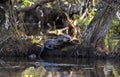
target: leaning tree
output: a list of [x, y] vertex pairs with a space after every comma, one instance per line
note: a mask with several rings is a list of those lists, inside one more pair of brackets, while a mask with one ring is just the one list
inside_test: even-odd
[[99, 8], [97, 10], [96, 14], [93, 19], [89, 26], [87, 28], [84, 34], [83, 38], [84, 42], [83, 40], [82, 44], [80, 48], [76, 48], [81, 50], [77, 51], [78, 56], [79, 55], [84, 55], [83, 56], [89, 53], [91, 52], [89, 52], [82, 54], [81, 53], [81, 51], [85, 52], [84, 49], [85, 51], [87, 47], [87, 51], [88, 50], [92, 48], [94, 49], [94, 48], [100, 51], [106, 51], [104, 43], [104, 40], [108, 31], [110, 27], [110, 24], [112, 20], [116, 14], [116, 13], [120, 7], [120, 1], [118, 0], [102, 0], [100, 4], [99, 3]]

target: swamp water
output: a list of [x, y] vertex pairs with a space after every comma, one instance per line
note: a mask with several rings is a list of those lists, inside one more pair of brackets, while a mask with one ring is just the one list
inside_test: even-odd
[[18, 58], [14, 59], [10, 58], [1, 58], [0, 61], [0, 77], [120, 77], [120, 62], [118, 61], [113, 61], [97, 60], [89, 59], [73, 58], [46, 58], [38, 60], [31, 60]]

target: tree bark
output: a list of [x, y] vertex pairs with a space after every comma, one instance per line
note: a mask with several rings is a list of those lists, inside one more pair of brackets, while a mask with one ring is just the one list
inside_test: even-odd
[[84, 43], [83, 41], [82, 46], [87, 47], [91, 47], [96, 48], [100, 47], [100, 49], [104, 49], [104, 40], [107, 33], [110, 27], [110, 24], [118, 9], [120, 5], [119, 6], [120, 2], [116, 3], [117, 2], [113, 2], [116, 0], [109, 0], [111, 1], [103, 0], [100, 4], [95, 16], [90, 24], [86, 30], [83, 39], [84, 37]]

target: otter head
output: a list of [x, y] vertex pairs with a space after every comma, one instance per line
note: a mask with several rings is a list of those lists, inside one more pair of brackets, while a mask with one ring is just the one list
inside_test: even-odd
[[71, 41], [71, 36], [70, 36], [66, 34], [62, 34], [57, 40], [61, 42], [67, 42]]

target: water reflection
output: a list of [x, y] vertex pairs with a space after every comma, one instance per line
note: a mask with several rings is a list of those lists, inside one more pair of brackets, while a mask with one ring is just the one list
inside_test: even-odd
[[109, 61], [101, 60], [85, 59], [68, 58], [61, 59], [63, 58], [45, 58], [40, 60], [36, 60], [32, 61], [27, 59], [16, 59], [4, 58], [0, 60], [0, 77], [120, 77], [120, 72], [119, 65], [120, 65], [119, 61]]

